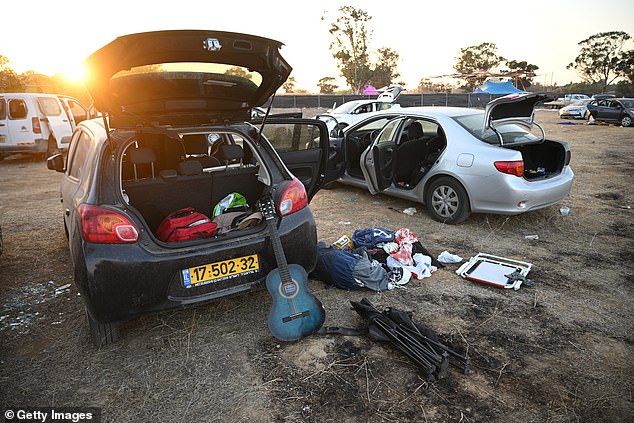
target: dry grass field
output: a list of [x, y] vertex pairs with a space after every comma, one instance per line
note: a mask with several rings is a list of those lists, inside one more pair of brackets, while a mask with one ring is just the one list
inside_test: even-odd
[[[268, 333], [266, 321], [270, 300], [266, 290], [180, 310], [144, 316], [124, 324], [121, 341], [98, 350], [91, 345], [80, 297], [72, 284], [73, 271], [63, 231], [58, 188], [61, 174], [47, 170], [43, 162], [17, 157], [0, 161], [0, 218], [4, 247], [0, 260], [0, 406], [101, 406], [105, 422], [616, 422], [634, 421], [634, 323], [634, 228], [633, 209], [634, 129], [613, 126], [561, 125], [555, 111], [536, 112], [549, 137], [570, 142], [575, 181], [571, 195], [559, 205], [518, 216], [474, 215], [461, 225], [449, 226], [433, 221], [422, 205], [339, 185], [319, 192], [311, 204], [318, 226], [319, 239], [329, 243], [362, 227], [409, 228], [433, 255], [446, 249], [467, 259], [480, 251], [531, 262], [534, 286], [509, 291], [467, 281], [455, 274], [456, 265], [449, 265], [421, 281], [412, 281], [405, 288], [379, 293], [330, 289], [318, 280], [310, 280], [310, 288], [327, 309], [326, 325], [357, 327], [364, 324], [349, 304], [364, 297], [376, 304], [412, 311], [414, 320], [435, 329], [445, 341], [471, 358], [471, 373], [464, 374], [452, 367], [447, 378], [434, 382], [425, 381], [410, 360], [392, 346], [373, 342], [366, 337], [312, 336], [295, 343], [279, 343]], [[398, 211], [413, 206], [418, 210], [412, 217]], [[561, 205], [570, 208], [569, 216], [559, 214]], [[539, 235], [539, 240], [526, 240], [525, 235]]]

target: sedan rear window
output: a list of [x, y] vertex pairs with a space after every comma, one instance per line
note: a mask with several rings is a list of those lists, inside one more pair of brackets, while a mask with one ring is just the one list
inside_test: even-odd
[[[497, 134], [489, 128], [483, 134], [484, 122], [484, 113], [475, 113], [470, 115], [457, 116], [452, 118], [457, 122], [475, 137], [490, 144], [501, 144]], [[497, 130], [502, 137], [504, 144], [512, 144], [532, 142], [538, 142], [543, 138], [532, 133], [528, 128], [515, 123], [509, 123], [497, 126]]]

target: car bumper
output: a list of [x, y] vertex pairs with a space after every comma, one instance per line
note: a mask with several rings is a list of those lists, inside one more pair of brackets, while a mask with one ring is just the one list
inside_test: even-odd
[[[81, 256], [74, 259], [80, 268], [76, 272], [76, 280], [90, 314], [101, 323], [121, 321], [143, 313], [162, 310], [201, 302], [258, 288], [272, 269], [277, 267], [266, 227], [258, 232], [225, 241], [218, 241], [204, 248], [181, 248], [174, 250], [161, 249], [157, 252], [150, 252], [140, 244], [97, 244], [82, 242]], [[288, 263], [300, 264], [310, 273], [316, 264], [316, 247], [317, 241], [316, 228], [311, 211], [307, 208], [283, 219], [279, 229], [280, 236]], [[182, 270], [245, 256], [258, 255], [259, 271], [238, 275], [199, 286], [185, 287], [182, 275]]]
[[584, 114], [582, 112], [578, 111], [566, 111], [560, 110], [559, 114], [560, 118], [571, 118], [580, 119], [584, 118]]
[[46, 139], [37, 139], [31, 142], [15, 143], [9, 144], [0, 142], [0, 153], [4, 154], [23, 153], [45, 153], [47, 150], [48, 144]]
[[570, 167], [566, 166], [562, 173], [550, 179], [531, 180], [503, 174], [495, 175], [475, 181], [467, 186], [476, 187], [469, 192], [473, 212], [493, 213], [514, 215], [550, 206], [559, 202], [569, 195], [575, 175]]

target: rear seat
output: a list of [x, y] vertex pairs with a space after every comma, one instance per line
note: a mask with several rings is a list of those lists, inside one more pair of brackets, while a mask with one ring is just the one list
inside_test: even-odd
[[[232, 192], [239, 192], [247, 198], [249, 204], [253, 207], [262, 194], [264, 186], [257, 178], [258, 168], [252, 165], [244, 166], [240, 164], [244, 156], [242, 148], [236, 144], [220, 150], [218, 157], [222, 163], [221, 167], [214, 168], [215, 171], [203, 171], [203, 167], [199, 161], [189, 159], [178, 163], [177, 169], [153, 169], [152, 177], [123, 180], [123, 188], [128, 196], [130, 204], [139, 211], [146, 221], [150, 229], [154, 231], [169, 213], [184, 207], [193, 207], [198, 211], [210, 217], [215, 204]], [[147, 158], [154, 153], [134, 153], [132, 149], [129, 156], [133, 164], [138, 156]]]

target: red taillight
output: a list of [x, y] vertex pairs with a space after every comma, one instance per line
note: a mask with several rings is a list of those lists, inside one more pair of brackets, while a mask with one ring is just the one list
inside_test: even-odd
[[139, 237], [139, 232], [135, 225], [125, 216], [117, 212], [97, 206], [87, 205], [81, 205], [79, 209], [80, 223], [83, 236], [86, 241], [97, 243], [129, 243], [136, 242]]
[[497, 170], [503, 173], [509, 174], [520, 177], [524, 175], [524, 161], [495, 161], [494, 164]]
[[295, 178], [285, 186], [281, 192], [277, 206], [279, 215], [282, 216], [288, 215], [302, 209], [308, 205], [308, 200], [306, 191], [304, 185], [299, 180]]
[[41, 134], [41, 126], [40, 121], [38, 117], [32, 117], [32, 127], [33, 133], [37, 134]]

